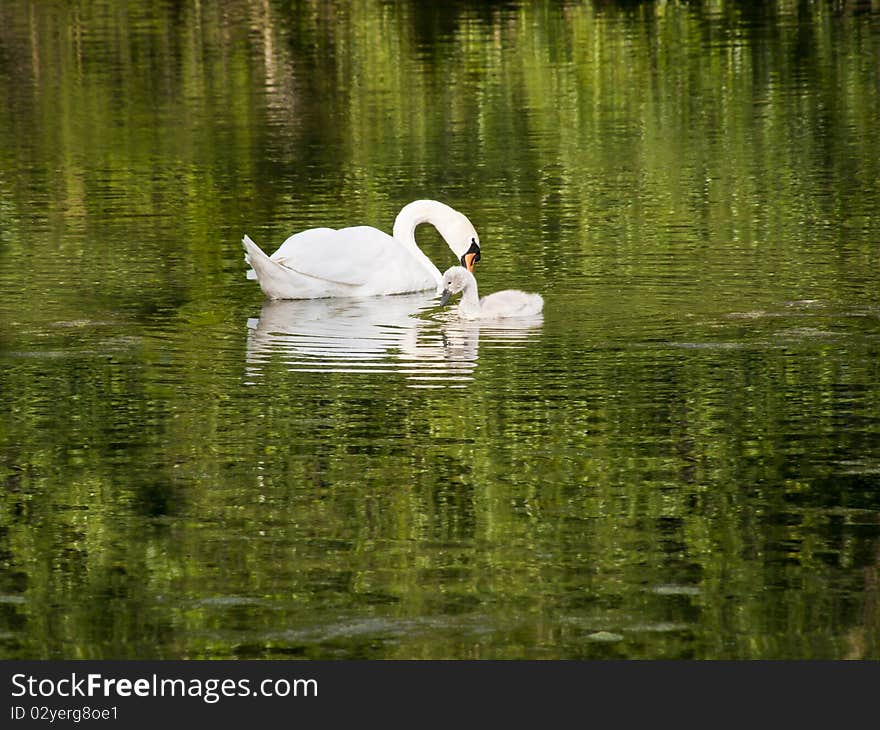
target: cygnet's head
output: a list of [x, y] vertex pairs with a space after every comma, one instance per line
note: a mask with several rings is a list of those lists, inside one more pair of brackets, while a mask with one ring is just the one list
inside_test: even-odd
[[470, 284], [475, 281], [474, 276], [465, 268], [461, 266], [453, 266], [444, 272], [442, 283], [443, 289], [440, 304], [444, 306], [452, 295], [461, 292]]

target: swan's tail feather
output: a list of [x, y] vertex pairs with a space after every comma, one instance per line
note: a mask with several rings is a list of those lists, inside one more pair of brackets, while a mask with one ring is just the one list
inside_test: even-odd
[[[252, 267], [254, 266], [252, 258], [258, 258], [261, 256], [268, 258], [256, 243], [245, 233], [242, 240], [242, 244], [245, 251], [244, 259], [247, 264]], [[258, 280], [258, 276], [254, 268], [249, 268], [246, 273], [247, 280]]]
[[253, 268], [247, 272], [247, 278], [257, 280], [265, 295], [272, 299], [297, 298], [296, 294], [291, 294], [290, 270], [269, 256], [248, 236], [244, 234], [242, 244], [245, 250], [245, 261]]

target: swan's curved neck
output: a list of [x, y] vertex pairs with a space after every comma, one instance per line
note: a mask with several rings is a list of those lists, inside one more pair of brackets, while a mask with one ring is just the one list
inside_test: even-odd
[[404, 206], [396, 217], [393, 228], [393, 238], [409, 250], [412, 255], [424, 265], [426, 269], [432, 273], [438, 285], [442, 284], [442, 275], [437, 268], [418, 246], [415, 239], [415, 230], [421, 223], [430, 223], [440, 230], [442, 235], [441, 223], [444, 217], [449, 215], [452, 209], [445, 205], [436, 201], [426, 200], [418, 200]]

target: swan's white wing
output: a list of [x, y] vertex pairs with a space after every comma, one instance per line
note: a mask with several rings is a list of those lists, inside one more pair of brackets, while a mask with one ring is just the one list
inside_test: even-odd
[[[287, 261], [294, 262], [297, 257], [297, 251], [303, 250], [320, 245], [320, 242], [329, 236], [338, 232], [334, 229], [323, 227], [306, 230], [292, 235], [268, 258], [277, 263], [283, 264]], [[248, 236], [244, 236], [248, 243], [243, 242], [251, 255], [265, 255]], [[258, 280], [259, 276], [253, 268], [247, 272], [247, 279]], [[253, 265], [247, 255], [246, 260]]]
[[315, 245], [319, 245], [322, 240], [337, 233], [336, 229], [321, 227], [306, 230], [299, 232], [288, 237], [276, 251], [270, 256], [273, 260], [278, 261], [295, 255], [298, 249]]
[[314, 229], [291, 236], [270, 258], [302, 275], [338, 284], [353, 286], [362, 286], [386, 269], [386, 263], [396, 255], [409, 255], [388, 235], [368, 225], [337, 230], [329, 229]]
[[338, 285], [366, 288], [364, 292], [380, 294], [422, 290], [436, 286], [436, 277], [391, 236], [371, 226], [358, 226], [336, 230], [325, 228], [307, 230], [290, 237], [271, 257], [274, 261], [304, 276]]

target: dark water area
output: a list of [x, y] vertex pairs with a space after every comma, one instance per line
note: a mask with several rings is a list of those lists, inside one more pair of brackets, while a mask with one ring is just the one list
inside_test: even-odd
[[[880, 2], [454, 2], [96, 2], [16, 2], [0, 7], [0, 658], [598, 659], [880, 659]], [[244, 273], [243, 233], [272, 251], [291, 233], [315, 226], [371, 225], [390, 233], [397, 211], [418, 197], [442, 200], [469, 216], [481, 236], [480, 292], [517, 288], [544, 295], [543, 317], [529, 322], [461, 322], [431, 292], [356, 300], [267, 301]], [[418, 243], [441, 270], [456, 262], [435, 230], [423, 226]]]

